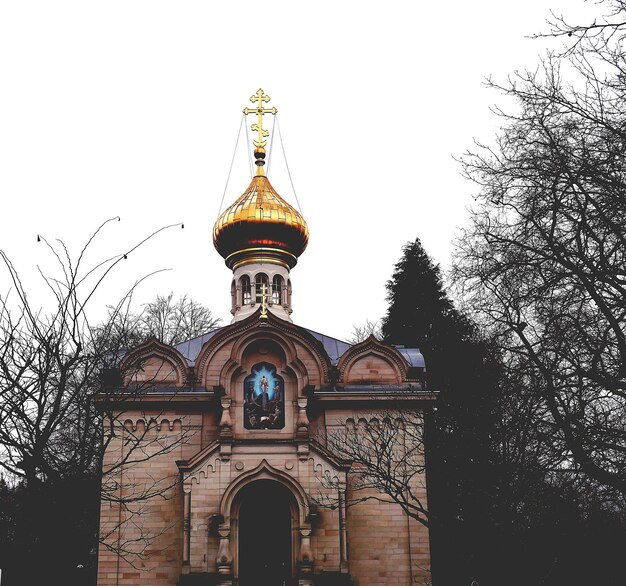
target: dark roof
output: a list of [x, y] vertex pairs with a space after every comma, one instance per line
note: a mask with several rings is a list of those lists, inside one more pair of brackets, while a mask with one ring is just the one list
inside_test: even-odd
[[418, 348], [406, 348], [402, 346], [395, 346], [398, 350], [403, 356], [407, 361], [411, 367], [425, 368], [425, 362], [423, 356]]
[[[330, 359], [332, 365], [337, 366], [340, 357], [353, 345], [347, 342], [328, 336], [307, 328], [302, 328], [322, 343], [323, 347]], [[205, 342], [213, 337], [225, 327], [220, 327], [195, 338], [181, 343], [174, 346], [186, 359], [190, 366], [194, 366], [201, 349]], [[425, 368], [424, 358], [418, 348], [407, 348], [403, 346], [395, 346], [411, 367]]]
[[197, 337], [184, 342], [182, 342], [174, 346], [186, 359], [190, 366], [194, 366], [196, 358], [197, 358], [203, 345], [210, 339], [224, 328], [220, 327], [206, 333]]
[[331, 337], [306, 328], [303, 328], [310, 334], [321, 342], [333, 365], [337, 365], [339, 359], [351, 346], [351, 344]]

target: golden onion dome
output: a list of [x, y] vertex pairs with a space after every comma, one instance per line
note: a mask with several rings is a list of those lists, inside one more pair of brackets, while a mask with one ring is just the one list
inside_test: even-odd
[[272, 262], [293, 268], [308, 244], [309, 234], [307, 225], [301, 214], [280, 197], [265, 175], [257, 175], [253, 179], [246, 191], [228, 208], [219, 217], [214, 226], [213, 233], [213, 241], [216, 249], [225, 260], [228, 267], [234, 269], [248, 262]]

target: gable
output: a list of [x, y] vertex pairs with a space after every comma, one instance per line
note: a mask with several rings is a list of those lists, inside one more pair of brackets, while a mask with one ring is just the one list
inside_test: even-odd
[[366, 383], [387, 384], [400, 383], [401, 380], [397, 369], [387, 357], [371, 352], [360, 356], [350, 363], [343, 375], [343, 380], [345, 384], [354, 383]]

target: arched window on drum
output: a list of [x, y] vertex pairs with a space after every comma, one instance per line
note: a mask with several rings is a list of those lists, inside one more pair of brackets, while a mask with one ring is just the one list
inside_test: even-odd
[[249, 276], [245, 275], [240, 278], [240, 283], [242, 298], [242, 305], [248, 305], [252, 303], [251, 282]]
[[279, 275], [274, 275], [272, 283], [272, 304], [278, 305], [282, 304], [283, 294], [283, 278]]
[[263, 273], [258, 273], [255, 278], [255, 297], [256, 303], [261, 303], [263, 294], [263, 286], [265, 286], [265, 291], [269, 294], [268, 285], [268, 276]]

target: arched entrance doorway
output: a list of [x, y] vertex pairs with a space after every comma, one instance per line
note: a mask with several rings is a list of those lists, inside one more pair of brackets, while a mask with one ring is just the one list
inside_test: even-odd
[[290, 491], [280, 483], [270, 480], [258, 480], [247, 485], [239, 492], [238, 531], [238, 566], [239, 586], [286, 586], [292, 583], [293, 569], [293, 539], [294, 499]]

